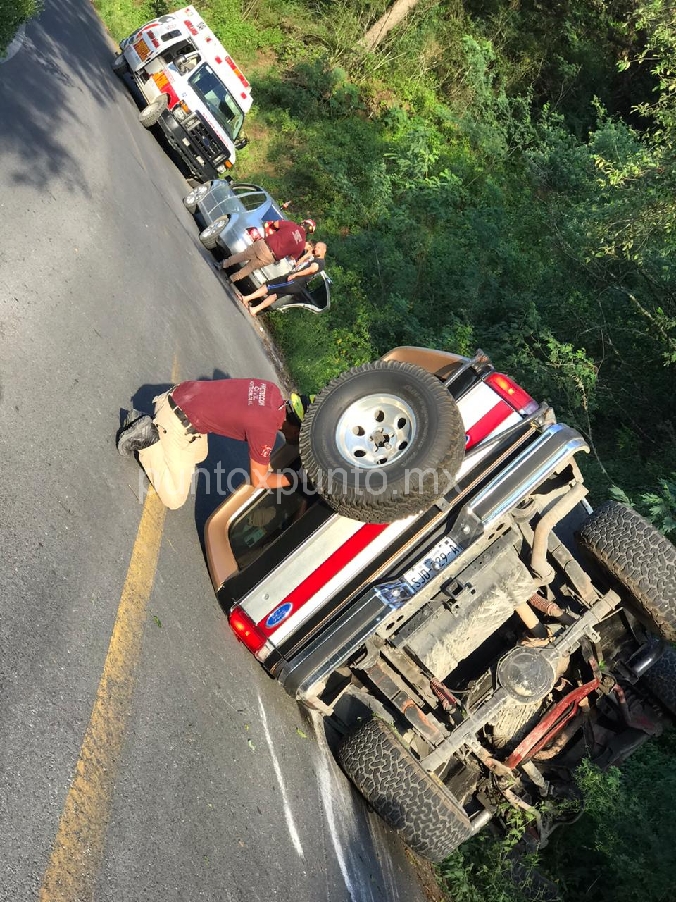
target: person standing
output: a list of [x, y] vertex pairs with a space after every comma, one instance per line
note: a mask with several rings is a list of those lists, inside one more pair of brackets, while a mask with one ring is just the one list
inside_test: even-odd
[[[317, 242], [314, 247], [313, 256], [310, 262], [288, 274], [284, 281], [273, 281], [262, 286], [252, 293], [241, 298], [243, 303], [254, 317], [271, 305], [278, 297], [290, 295], [292, 296], [301, 294], [313, 276], [320, 272], [325, 271], [325, 260], [327, 245], [323, 242]], [[251, 302], [259, 298], [265, 298], [255, 309], [251, 309]]]
[[224, 270], [241, 263], [246, 264], [229, 278], [234, 282], [240, 281], [255, 270], [272, 264], [286, 257], [291, 257], [295, 260], [300, 259], [306, 251], [307, 235], [315, 232], [316, 224], [312, 219], [305, 219], [300, 225], [288, 220], [275, 220], [266, 225], [266, 237], [255, 241], [243, 251], [233, 255], [223, 261], [221, 266]]
[[283, 432], [286, 442], [298, 444], [301, 423], [313, 397], [293, 393], [286, 401], [279, 387], [270, 381], [254, 378], [234, 379], [184, 381], [154, 399], [154, 417], [132, 409], [118, 435], [117, 447], [120, 454], [129, 456], [138, 451], [139, 461], [164, 505], [172, 510], [181, 507], [188, 498], [195, 467], [206, 458], [208, 451], [208, 434], [213, 433], [248, 442], [251, 483], [258, 488], [280, 488], [290, 484], [287, 476], [270, 470], [270, 456], [279, 431]]

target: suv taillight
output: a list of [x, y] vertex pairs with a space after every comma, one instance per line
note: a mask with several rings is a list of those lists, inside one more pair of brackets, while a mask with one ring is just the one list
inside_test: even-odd
[[231, 612], [229, 616], [230, 625], [237, 638], [254, 654], [260, 651], [267, 641], [267, 637], [260, 631], [256, 625], [240, 607], [235, 607]]
[[493, 372], [484, 380], [494, 391], [516, 411], [523, 415], [528, 415], [533, 413], [538, 410], [539, 406], [537, 402], [515, 382], [509, 377], [501, 373]]

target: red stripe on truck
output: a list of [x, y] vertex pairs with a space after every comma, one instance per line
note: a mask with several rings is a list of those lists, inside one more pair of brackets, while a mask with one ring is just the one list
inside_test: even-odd
[[290, 605], [289, 611], [280, 623], [276, 623], [270, 627], [266, 627], [266, 622], [273, 612], [272, 610], [261, 619], [257, 626], [268, 636], [273, 634], [281, 623], [301, 608], [335, 576], [387, 528], [387, 524], [365, 524], [281, 601], [273, 610], [277, 609], [283, 606]]
[[469, 449], [484, 439], [506, 419], [514, 412], [513, 408], [508, 405], [505, 401], [499, 400], [493, 408], [492, 408], [469, 429], [466, 434], [466, 449]]

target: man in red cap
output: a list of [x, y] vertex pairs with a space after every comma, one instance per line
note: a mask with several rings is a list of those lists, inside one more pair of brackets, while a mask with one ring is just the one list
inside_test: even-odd
[[247, 249], [224, 260], [221, 269], [227, 269], [240, 263], [246, 264], [231, 276], [233, 283], [241, 280], [255, 270], [265, 267], [286, 257], [291, 257], [298, 261], [306, 251], [307, 235], [315, 232], [316, 224], [312, 219], [305, 219], [300, 225], [289, 220], [277, 220], [266, 223], [266, 237], [253, 242]]

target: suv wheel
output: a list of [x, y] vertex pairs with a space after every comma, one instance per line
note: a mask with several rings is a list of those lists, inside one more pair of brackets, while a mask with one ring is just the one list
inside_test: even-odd
[[617, 502], [610, 501], [598, 508], [583, 524], [576, 536], [581, 548], [602, 567], [613, 585], [619, 588], [634, 612], [652, 631], [672, 642], [676, 640], [676, 547], [652, 525], [631, 508]]
[[203, 246], [208, 250], [214, 250], [217, 246], [219, 235], [228, 222], [229, 216], [222, 216], [215, 220], [200, 233], [199, 238]]
[[438, 378], [417, 366], [396, 361], [378, 361], [350, 369], [330, 382], [316, 398], [303, 422], [300, 438], [300, 450], [303, 466], [320, 494], [339, 514], [365, 522], [386, 523], [422, 511], [452, 487], [464, 456], [465, 430], [457, 404]]
[[344, 738], [338, 750], [338, 758], [344, 771], [381, 818], [401, 836], [411, 849], [434, 862], [441, 862], [472, 834], [470, 821], [459, 803], [445, 788], [426, 773], [383, 720], [373, 719], [362, 725], [353, 733]]

